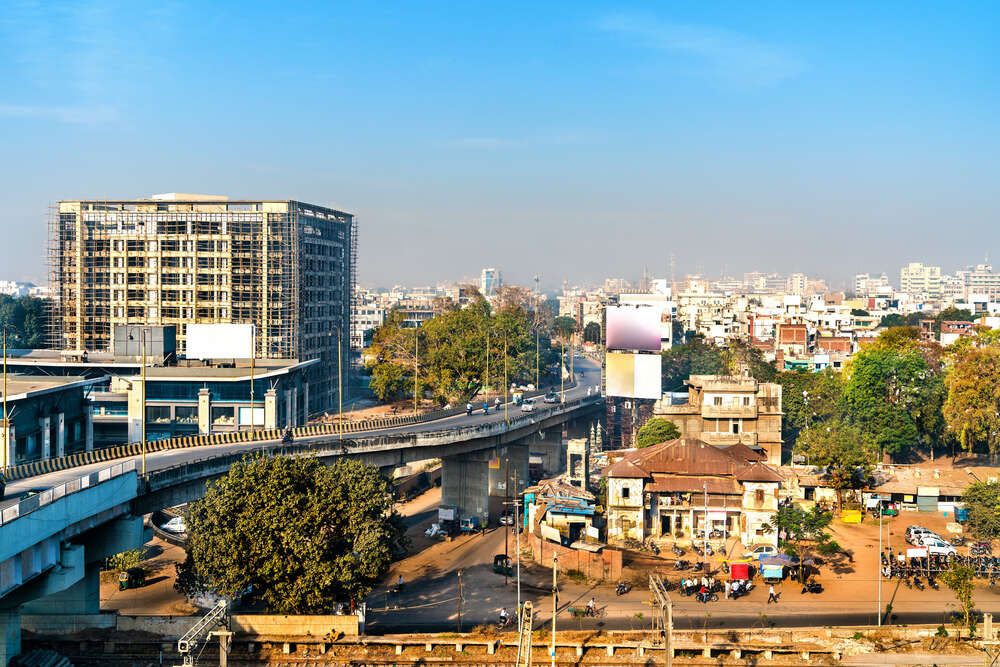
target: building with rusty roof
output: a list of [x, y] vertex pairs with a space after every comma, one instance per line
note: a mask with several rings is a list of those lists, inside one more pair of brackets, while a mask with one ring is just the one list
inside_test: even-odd
[[767, 463], [764, 453], [739, 443], [719, 448], [700, 438], [681, 438], [625, 453], [623, 457], [602, 472], [607, 482], [607, 532], [609, 541], [666, 537], [694, 539], [706, 530], [720, 538], [737, 534], [745, 544], [776, 543], [776, 534], [763, 528], [777, 510], [778, 489], [783, 480], [782, 475]]

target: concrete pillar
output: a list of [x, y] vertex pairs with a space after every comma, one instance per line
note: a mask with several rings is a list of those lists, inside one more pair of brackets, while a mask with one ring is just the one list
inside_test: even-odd
[[284, 391], [286, 406], [286, 418], [285, 423], [281, 425], [282, 427], [293, 426], [294, 422], [294, 417], [292, 403], [292, 393], [290, 389]]
[[21, 616], [18, 608], [11, 609], [0, 609], [0, 667], [6, 667], [13, 657], [21, 653]]
[[485, 452], [475, 452], [463, 455], [442, 458], [442, 504], [455, 504], [459, 518], [474, 516], [481, 518], [488, 508], [489, 477], [488, 461], [493, 452], [489, 450]]
[[57, 418], [57, 433], [56, 456], [60, 458], [65, 456], [66, 434], [65, 413], [59, 412]]
[[278, 428], [277, 419], [277, 395], [276, 390], [272, 388], [265, 393], [264, 418], [264, 429], [274, 429]]
[[94, 428], [93, 415], [94, 409], [92, 405], [87, 405], [85, 412], [85, 451], [88, 452], [92, 451], [94, 447]]
[[298, 388], [293, 386], [292, 390], [291, 403], [292, 409], [291, 407], [290, 425], [294, 427], [299, 425], [298, 418]]
[[203, 435], [207, 435], [211, 433], [211, 396], [208, 388], [201, 388], [198, 393], [198, 418], [199, 434]]
[[41, 435], [42, 439], [41, 446], [41, 460], [47, 460], [51, 458], [51, 420], [49, 417], [45, 417], [40, 420], [40, 426], [42, 431]]
[[0, 444], [0, 467], [5, 466], [12, 466], [16, 464], [16, 450], [15, 429], [12, 421], [6, 427], [6, 438]]
[[143, 418], [145, 397], [143, 383], [139, 380], [133, 380], [127, 392], [128, 399], [127, 403], [128, 423], [128, 439], [130, 443], [136, 443], [141, 442], [143, 431]]
[[303, 388], [303, 407], [305, 415], [305, 421], [308, 421], [309, 416], [310, 412], [309, 393], [309, 383], [304, 380], [302, 384]]
[[100, 614], [100, 562], [86, 565], [82, 578], [74, 584], [65, 589], [25, 603], [23, 607], [23, 613], [28, 614]]

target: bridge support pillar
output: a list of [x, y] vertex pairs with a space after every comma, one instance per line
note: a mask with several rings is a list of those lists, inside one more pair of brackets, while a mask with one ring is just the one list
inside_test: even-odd
[[100, 563], [94, 563], [83, 567], [83, 576], [75, 583], [63, 590], [26, 602], [23, 607], [23, 614], [29, 614], [48, 615], [53, 614], [100, 614]]
[[47, 460], [51, 458], [51, 420], [49, 417], [40, 418], [41, 440], [41, 460]]
[[21, 617], [19, 608], [9, 609], [0, 609], [0, 667], [7, 667], [13, 657], [19, 654], [21, 650]]
[[[15, 434], [15, 429], [12, 421], [8, 421], [6, 425], [6, 437], [0, 443], [0, 447], [4, 447], [0, 454], [0, 465], [8, 466], [14, 466], [16, 461]], [[5, 428], [2, 424], [2, 420], [0, 420], [0, 429]]]
[[92, 451], [94, 446], [93, 412], [93, 405], [87, 405], [85, 412], [85, 451], [88, 452]]
[[211, 428], [211, 395], [209, 389], [203, 388], [198, 391], [198, 416], [199, 434], [204, 435], [210, 434]]
[[[488, 469], [489, 477], [489, 512], [491, 517], [497, 517], [506, 510], [513, 512], [509, 507], [504, 507], [503, 502], [516, 500], [518, 491], [527, 486], [526, 481], [529, 477], [529, 445], [518, 443], [511, 443], [500, 448], [496, 455], [499, 459], [499, 469]], [[508, 474], [510, 478], [510, 489], [507, 488]]]
[[59, 459], [65, 456], [66, 433], [65, 414], [61, 412], [57, 416], [57, 432], [56, 455]]
[[481, 520], [488, 511], [489, 481], [488, 461], [494, 454], [494, 450], [484, 451], [442, 458], [442, 503], [455, 505], [459, 517], [476, 516]]
[[277, 394], [276, 390], [272, 388], [265, 393], [264, 416], [264, 429], [269, 430], [279, 428], [277, 421]]

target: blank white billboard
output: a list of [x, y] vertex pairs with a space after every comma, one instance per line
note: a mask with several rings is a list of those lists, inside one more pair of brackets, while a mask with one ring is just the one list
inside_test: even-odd
[[655, 308], [651, 306], [611, 306], [607, 308], [606, 315], [607, 319], [606, 328], [606, 349], [611, 350], [629, 350], [660, 351], [661, 347], [660, 325], [662, 308]]
[[254, 326], [250, 324], [188, 324], [186, 328], [186, 359], [249, 359], [252, 355], [254, 332]]
[[606, 385], [607, 395], [630, 398], [660, 399], [661, 395], [661, 358], [659, 354], [639, 354], [609, 353], [606, 357]]

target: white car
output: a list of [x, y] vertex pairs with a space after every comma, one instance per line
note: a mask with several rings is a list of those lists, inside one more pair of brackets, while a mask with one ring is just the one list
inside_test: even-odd
[[514, 518], [512, 514], [504, 513], [499, 518], [499, 523], [502, 525], [513, 525], [514, 521]]
[[425, 537], [433, 537], [437, 535], [440, 531], [440, 523], [432, 523], [430, 527], [425, 530]]
[[534, 400], [526, 400], [521, 404], [520, 408], [522, 412], [534, 412], [536, 408]]
[[186, 534], [186, 524], [184, 518], [178, 516], [172, 518], [164, 524], [163, 523], [162, 530], [175, 534]]
[[744, 557], [751, 557], [759, 559], [765, 556], [769, 556], [777, 554], [777, 549], [771, 545], [758, 545], [749, 551], [744, 553]]
[[958, 554], [955, 547], [949, 543], [937, 537], [926, 537], [921, 540], [921, 545], [927, 548], [929, 555], [954, 556]]

